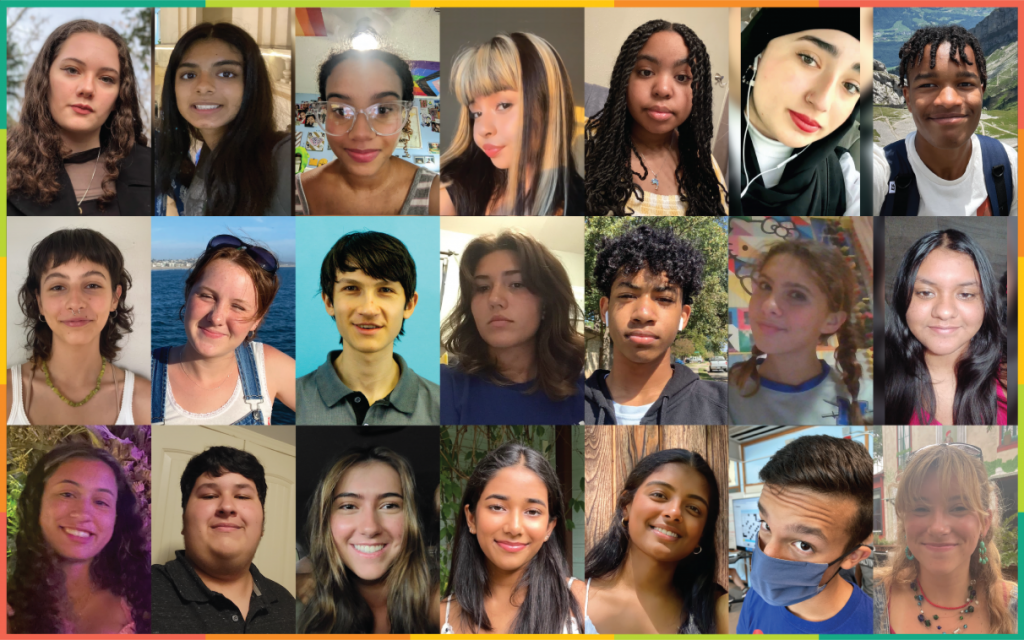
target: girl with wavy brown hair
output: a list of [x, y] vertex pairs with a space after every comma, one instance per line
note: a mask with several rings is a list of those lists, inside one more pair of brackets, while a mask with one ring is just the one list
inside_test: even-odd
[[8, 215], [152, 215], [151, 155], [140, 114], [139, 90], [129, 50], [120, 35], [109, 26], [89, 20], [76, 20], [60, 26], [47, 38], [27, 76], [20, 121], [11, 128], [8, 144]]
[[560, 261], [546, 246], [527, 234], [506, 230], [499, 235], [478, 237], [465, 247], [460, 266], [460, 291], [455, 307], [442, 325], [442, 337], [451, 363], [441, 367], [441, 424], [577, 424], [583, 419], [583, 385], [584, 341], [577, 329], [582, 313], [574, 297], [568, 273]]

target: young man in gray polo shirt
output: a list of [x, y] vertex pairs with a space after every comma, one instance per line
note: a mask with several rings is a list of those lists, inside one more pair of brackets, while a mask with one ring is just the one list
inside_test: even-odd
[[154, 565], [152, 575], [152, 632], [156, 634], [289, 634], [295, 632], [295, 600], [286, 588], [262, 575], [252, 562], [263, 534], [265, 517], [264, 509], [267, 487], [263, 466], [252, 454], [230, 447], [212, 447], [188, 461], [180, 482], [182, 496], [184, 549], [175, 552], [175, 559], [163, 565]]
[[321, 293], [327, 314], [334, 318], [344, 349], [329, 352], [325, 363], [316, 370], [298, 379], [296, 387], [297, 401], [296, 424], [304, 425], [438, 425], [440, 421], [439, 386], [418, 376], [394, 350], [394, 341], [404, 333], [404, 321], [412, 316], [417, 303], [415, 263], [404, 244], [392, 235], [371, 231], [349, 233], [340, 238], [323, 260], [321, 271]]

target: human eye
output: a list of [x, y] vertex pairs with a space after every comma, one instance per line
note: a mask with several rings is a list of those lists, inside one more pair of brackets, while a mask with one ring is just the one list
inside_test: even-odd
[[98, 499], [94, 502], [99, 506], [106, 507], [110, 507], [110, 503], [106, 500], [102, 499]]
[[179, 79], [184, 80], [190, 80], [195, 78], [196, 74], [191, 71], [186, 71], [179, 74]]
[[394, 288], [385, 286], [380, 288], [381, 293], [395, 293], [395, 292]]
[[538, 509], [530, 509], [526, 511], [526, 514], [534, 517], [541, 516], [542, 512]]
[[215, 499], [218, 495], [214, 493], [206, 493], [208, 494], [203, 494], [199, 496], [199, 499], [204, 500], [208, 500]]
[[396, 510], [401, 510], [401, 504], [394, 502], [388, 502], [381, 505], [381, 510], [387, 510], [391, 511]]
[[217, 74], [220, 78], [230, 79], [234, 78], [238, 76], [238, 74], [232, 71], [223, 70]]
[[676, 76], [676, 80], [681, 83], [684, 84], [688, 83], [692, 78], [689, 74], [678, 74]]
[[65, 289], [64, 285], [54, 285], [49, 288], [49, 291], [54, 292], [60, 292], [65, 290]]
[[649, 78], [654, 76], [653, 72], [650, 68], [640, 67], [642, 68], [637, 68], [636, 72], [638, 76], [644, 78]]
[[762, 519], [760, 520], [759, 521], [760, 530], [771, 533], [771, 530], [767, 522]]
[[789, 292], [789, 298], [796, 302], [804, 302], [808, 300], [807, 295], [803, 292], [799, 290], [793, 290]]
[[349, 503], [343, 503], [338, 506], [338, 511], [344, 511], [351, 512], [357, 509], [356, 505]]
[[503, 506], [499, 504], [492, 504], [487, 506], [488, 510], [495, 512], [499, 512], [505, 510]]
[[813, 56], [807, 54], [801, 53], [796, 54], [804, 64], [811, 67], [817, 68], [819, 65], [817, 61]]
[[74, 493], [70, 491], [63, 491], [65, 492], [60, 492], [58, 495], [63, 498], [72, 499], [76, 497]]
[[927, 290], [919, 290], [914, 293], [919, 297], [927, 299], [934, 296], [934, 292]]
[[113, 85], [117, 84], [117, 79], [111, 76], [102, 76], [101, 79], [104, 83], [111, 85]]
[[398, 108], [396, 104], [392, 103], [382, 103], [371, 107], [371, 111], [378, 115], [386, 115], [394, 113]]
[[482, 293], [488, 291], [490, 287], [490, 285], [484, 284], [479, 284], [478, 286], [477, 284], [475, 289], [476, 293]]
[[771, 292], [771, 285], [765, 281], [761, 280], [757, 280], [755, 284], [756, 289], [766, 292]]
[[657, 490], [650, 492], [649, 497], [660, 500], [666, 499], [666, 495], [660, 491]]
[[73, 66], [65, 66], [61, 70], [70, 75], [76, 75], [80, 74], [80, 70]]
[[973, 300], [977, 298], [977, 294], [973, 293], [965, 292], [961, 292], [959, 296], [961, 300], [969, 301]]
[[702, 510], [696, 505], [688, 505], [687, 507], [694, 515], [698, 517], [702, 515]]
[[848, 82], [844, 83], [844, 87], [849, 94], [854, 95], [858, 95], [860, 92], [860, 88], [857, 84]]
[[796, 549], [800, 552], [806, 554], [810, 554], [815, 552], [815, 548], [810, 544], [804, 541], [795, 541], [793, 544]]

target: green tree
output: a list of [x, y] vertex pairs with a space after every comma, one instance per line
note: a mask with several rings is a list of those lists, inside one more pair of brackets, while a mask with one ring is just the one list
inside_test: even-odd
[[693, 342], [688, 338], [679, 338], [673, 343], [672, 352], [674, 357], [682, 359], [695, 354], [696, 352]]

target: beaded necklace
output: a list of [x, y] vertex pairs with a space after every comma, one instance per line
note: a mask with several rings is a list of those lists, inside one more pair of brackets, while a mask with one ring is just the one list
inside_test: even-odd
[[[967, 590], [966, 607], [957, 606], [949, 607], [938, 605], [928, 599], [921, 584], [917, 580], [910, 582], [910, 587], [915, 593], [915, 602], [920, 609], [917, 619], [925, 628], [930, 628], [933, 620], [938, 622], [939, 614], [933, 614], [930, 620], [925, 615], [923, 608], [923, 602], [928, 602], [928, 604], [940, 610], [953, 611], [958, 610], [959, 614], [957, 624], [958, 625], [964, 620], [964, 616], [973, 613], [977, 604], [976, 580], [971, 579]], [[968, 629], [968, 624], [963, 622], [962, 626], [956, 626], [952, 632], [954, 635]], [[948, 632], [943, 630], [941, 625], [936, 625], [936, 629], [944, 634]]]

